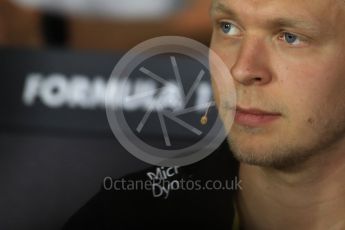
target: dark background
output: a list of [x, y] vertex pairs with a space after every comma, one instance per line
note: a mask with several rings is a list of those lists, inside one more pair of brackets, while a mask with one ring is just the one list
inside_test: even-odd
[[[211, 27], [208, 16], [209, 0], [176, 0], [176, 9], [165, 18], [129, 20], [109, 16], [105, 18], [95, 14], [79, 15], [77, 12], [22, 6], [11, 0], [1, 0], [0, 5], [0, 129], [0, 229], [60, 229], [64, 222], [100, 189], [104, 177], [109, 176], [116, 178], [151, 166], [130, 155], [119, 143], [110, 130], [104, 108], [71, 108], [65, 105], [57, 108], [50, 108], [37, 98], [30, 107], [23, 102], [23, 93], [27, 77], [33, 73], [40, 73], [45, 77], [55, 73], [63, 74], [68, 79], [77, 74], [84, 76], [91, 81], [96, 77], [108, 79], [116, 63], [125, 52], [142, 41], [162, 35], [177, 35], [189, 37], [208, 45], [210, 37]], [[149, 132], [145, 134], [147, 139], [159, 144], [160, 130], [148, 128]], [[174, 138], [176, 145], [188, 142], [192, 137], [176, 131]], [[129, 122], [137, 122], [136, 118], [142, 115], [144, 111], [133, 111], [129, 116]], [[192, 123], [200, 119], [200, 113], [189, 118]], [[187, 71], [193, 72], [194, 67], [187, 64]], [[188, 78], [186, 83], [190, 85]]]

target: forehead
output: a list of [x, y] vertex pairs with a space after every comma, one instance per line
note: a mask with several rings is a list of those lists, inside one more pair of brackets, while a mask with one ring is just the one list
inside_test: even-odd
[[213, 6], [219, 3], [226, 4], [238, 4], [240, 3], [247, 4], [254, 7], [262, 6], [267, 5], [274, 5], [274, 3], [282, 4], [286, 4], [293, 7], [294, 6], [299, 4], [297, 3], [303, 3], [301, 4], [318, 7], [326, 6], [324, 5], [330, 6], [336, 4], [341, 7], [345, 8], [345, 0], [212, 0], [212, 4]]
[[246, 22], [247, 24], [265, 26], [272, 24], [278, 25], [280, 22], [287, 23], [287, 25], [292, 24], [315, 31], [322, 33], [326, 36], [329, 35], [334, 36], [334, 33], [339, 34], [340, 31], [345, 34], [345, 0], [213, 0], [211, 11], [211, 15], [222, 15], [229, 16], [234, 20], [241, 22]]
[[230, 10], [247, 17], [254, 16], [263, 16], [276, 17], [289, 16], [298, 17], [306, 19], [322, 19], [320, 20], [329, 19], [340, 19], [339, 16], [344, 16], [345, 12], [345, 0], [213, 0], [212, 8], [211, 9], [211, 13], [214, 13], [218, 11], [222, 11], [224, 9], [230, 9]]

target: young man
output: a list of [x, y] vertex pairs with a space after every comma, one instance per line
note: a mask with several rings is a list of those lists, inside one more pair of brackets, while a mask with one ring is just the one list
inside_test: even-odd
[[[230, 150], [225, 145], [207, 159], [191, 166], [133, 175], [127, 178], [134, 180], [144, 180], [148, 177], [155, 180], [166, 179], [172, 183], [178, 179], [199, 179], [202, 183], [208, 180], [228, 180], [239, 176], [242, 182], [236, 192], [228, 190], [173, 191], [167, 196], [153, 199], [151, 191], [101, 191], [66, 224], [66, 229], [132, 229], [146, 227], [153, 229], [234, 229], [240, 227], [244, 229], [345, 229], [345, 42], [345, 1], [338, 0], [214, 0], [211, 11], [214, 27], [211, 47], [225, 62], [234, 80], [237, 96], [237, 108], [229, 108], [226, 104], [227, 97], [220, 91], [214, 90], [215, 96], [225, 127], [231, 131], [228, 140], [231, 149], [239, 165], [231, 157]], [[231, 120], [226, 118], [235, 111], [235, 123], [230, 126]], [[217, 74], [213, 72], [212, 77], [216, 78]], [[218, 162], [227, 162], [223, 166]]]
[[[236, 201], [242, 226], [247, 229], [345, 229], [345, 50], [345, 0], [214, 0], [211, 12], [214, 24], [214, 29], [211, 47], [226, 63], [234, 80], [237, 94], [237, 104], [235, 120], [228, 139], [233, 153], [240, 163], [239, 174], [243, 182], [243, 190], [238, 192]], [[217, 105], [222, 115], [232, 111], [223, 105]], [[229, 126], [229, 121], [224, 118], [224, 124]]]

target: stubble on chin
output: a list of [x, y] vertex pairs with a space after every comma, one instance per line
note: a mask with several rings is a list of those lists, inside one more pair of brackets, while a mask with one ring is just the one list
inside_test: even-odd
[[268, 167], [278, 169], [283, 169], [294, 168], [302, 164], [312, 157], [321, 154], [328, 152], [331, 148], [341, 142], [345, 142], [345, 123], [342, 118], [337, 124], [330, 122], [315, 124], [314, 122], [318, 119], [307, 117], [303, 123], [304, 129], [291, 129], [290, 132], [282, 130], [274, 130], [270, 133], [265, 129], [245, 127], [243, 126], [234, 126], [230, 132], [228, 138], [228, 142], [231, 150], [236, 159], [241, 163], [263, 167]]

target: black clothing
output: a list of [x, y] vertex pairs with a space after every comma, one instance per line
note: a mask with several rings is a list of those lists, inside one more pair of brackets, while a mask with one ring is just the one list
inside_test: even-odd
[[[112, 189], [113, 184], [111, 180], [108, 184], [102, 186], [101, 191], [95, 196], [70, 219], [64, 227], [65, 230], [70, 229], [189, 229], [232, 229], [235, 212], [233, 201], [235, 189], [239, 189], [235, 183], [239, 182], [237, 177], [238, 167], [237, 161], [233, 157], [225, 141], [214, 153], [205, 159], [192, 165], [181, 167], [177, 169], [173, 168], [154, 167], [143, 172], [136, 173], [123, 178], [123, 181], [150, 181], [164, 186], [165, 190], [158, 186], [152, 186], [152, 190], [118, 190]], [[189, 187], [185, 184], [184, 189], [172, 190], [179, 180], [181, 187], [181, 180], [185, 181], [189, 181]], [[228, 187], [225, 189], [216, 190], [220, 185]], [[212, 189], [204, 189], [208, 182], [208, 187], [216, 186]]]

